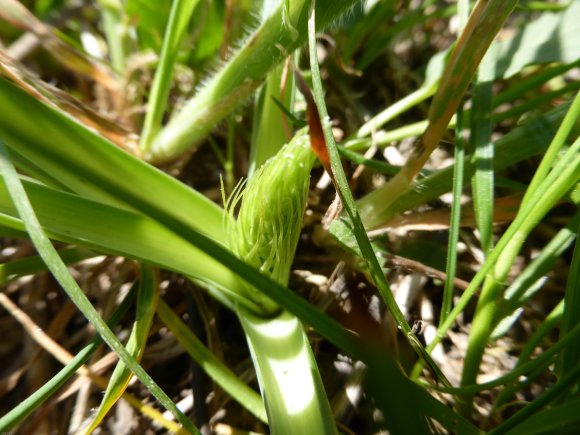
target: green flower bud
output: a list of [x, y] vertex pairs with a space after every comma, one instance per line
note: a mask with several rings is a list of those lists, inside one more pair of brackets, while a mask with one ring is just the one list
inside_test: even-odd
[[[237, 220], [228, 219], [228, 242], [230, 247], [240, 258], [283, 285], [287, 284], [296, 247], [300, 234], [309, 186], [309, 176], [315, 157], [311, 150], [308, 135], [301, 131], [272, 158], [261, 167], [248, 182], [245, 191], [235, 194], [228, 207], [231, 214], [235, 205], [241, 197], [242, 201]], [[250, 286], [245, 286], [246, 296], [264, 309], [264, 314], [272, 314], [280, 310], [276, 303]]]

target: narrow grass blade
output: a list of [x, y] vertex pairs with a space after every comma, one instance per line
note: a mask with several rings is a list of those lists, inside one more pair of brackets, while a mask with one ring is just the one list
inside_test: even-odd
[[575, 230], [580, 223], [580, 213], [577, 213], [566, 227], [560, 230], [556, 236], [545, 246], [527, 267], [523, 270], [506, 290], [504, 298], [499, 304], [496, 317], [493, 324], [497, 325], [492, 336], [496, 338], [506, 333], [517, 317], [512, 314], [521, 307], [541, 288], [544, 281], [543, 277], [551, 270], [558, 259], [562, 256], [565, 251], [574, 241], [576, 237]]
[[210, 352], [163, 300], [159, 299], [157, 314], [162, 321], [170, 330], [180, 344], [184, 349], [202, 368], [214, 381], [244, 407], [263, 422], [268, 422], [266, 413], [263, 402], [259, 394], [250, 388], [247, 384], [243, 382]]
[[[40, 388], [6, 414], [0, 418], [0, 431], [9, 431], [19, 424], [36, 409], [42, 405], [47, 400], [75, 374], [79, 368], [83, 365], [102, 343], [101, 337], [97, 335], [90, 343], [78, 352], [73, 360]], [[116, 309], [107, 324], [111, 328], [117, 323], [129, 308], [135, 298], [136, 292], [134, 286], [129, 293]]]
[[580, 92], [578, 92], [575, 97], [570, 108], [546, 152], [530, 183], [523, 200], [524, 204], [535, 192], [538, 186], [543, 182], [550, 172], [559, 153], [562, 148], [580, 116]]
[[[548, 405], [564, 393], [575, 383], [580, 379], [580, 365], [578, 365], [549, 389], [539, 396], [520, 411], [491, 430], [488, 435], [496, 435], [506, 433], [511, 429], [531, 418], [538, 415], [542, 415], [538, 411]], [[579, 400], [576, 398], [570, 401]], [[564, 402], [563, 406], [568, 402]]]
[[[560, 337], [565, 337], [576, 325], [580, 324], [580, 226], [577, 231], [575, 248], [570, 266], [566, 288], [564, 314], [560, 333]], [[576, 346], [565, 349], [563, 354], [560, 363], [558, 372], [560, 376], [565, 376], [580, 364], [580, 349]]]
[[[159, 279], [155, 270], [150, 266], [142, 265], [137, 300], [137, 306], [134, 324], [126, 346], [127, 352], [139, 363], [143, 354], [149, 333], [150, 328], [156, 308], [159, 295]], [[91, 423], [82, 433], [89, 434], [95, 430], [118, 400], [120, 399], [127, 387], [133, 375], [130, 369], [120, 360], [116, 366], [113, 372], [101, 403]]]
[[470, 147], [473, 154], [475, 169], [475, 173], [472, 178], [473, 205], [483, 253], [488, 254], [493, 245], [493, 217], [494, 195], [494, 173], [493, 169], [494, 149], [492, 138], [492, 123], [491, 119], [493, 90], [492, 89], [495, 73], [496, 47], [493, 43], [482, 60], [478, 73], [472, 96], [473, 104], [470, 121], [471, 125]]
[[368, 168], [383, 174], [390, 175], [394, 175], [400, 170], [400, 166], [395, 166], [378, 160], [370, 159], [365, 158], [364, 156], [356, 152], [350, 150], [344, 147], [339, 145], [338, 150], [341, 155], [352, 162], [358, 165], [363, 165]]
[[[564, 300], [562, 300], [548, 315], [526, 343], [519, 356], [515, 367], [512, 373], [517, 372], [519, 368], [526, 366], [531, 366], [534, 370], [530, 370], [524, 379], [517, 382], [518, 378], [512, 378], [511, 384], [506, 384], [495, 399], [492, 411], [501, 409], [504, 405], [510, 401], [516, 392], [520, 390], [529, 383], [534, 381], [540, 374], [544, 373], [548, 365], [554, 362], [547, 356], [557, 354], [564, 350], [568, 345], [573, 343], [580, 328], [577, 327], [566, 336], [542, 354], [535, 360], [530, 361], [536, 348], [548, 334], [554, 330], [561, 322], [564, 310]], [[540, 363], [540, 359], [545, 360]], [[534, 362], [538, 364], [529, 364]]]
[[362, 126], [359, 129], [356, 133], [356, 138], [362, 138], [368, 136], [382, 128], [384, 124], [395, 118], [401, 114], [432, 96], [437, 91], [437, 80], [420, 88], [416, 91], [403, 98], [376, 115]]
[[527, 435], [551, 433], [562, 433], [565, 431], [568, 433], [577, 430], [580, 423], [580, 413], [577, 412], [580, 407], [580, 398], [576, 398], [568, 401], [532, 415], [527, 419], [506, 433], [510, 435]]
[[418, 340], [397, 304], [391, 291], [366, 233], [347, 181], [330, 125], [324, 97], [317, 58], [316, 44], [315, 9], [311, 7], [311, 12], [308, 24], [308, 36], [310, 60], [314, 90], [314, 97], [322, 122], [322, 126], [333, 174], [337, 183], [337, 188], [344, 207], [353, 225], [353, 231], [364, 259], [382, 298], [399, 327], [414, 350], [429, 366], [443, 383], [448, 384], [446, 378], [425, 350]]
[[451, 311], [452, 307], [454, 288], [454, 279], [456, 274], [457, 262], [457, 246], [459, 239], [459, 234], [461, 214], [461, 198], [463, 190], [464, 178], [464, 169], [465, 153], [463, 133], [463, 108], [460, 106], [457, 113], [457, 121], [455, 151], [454, 160], [455, 160], [453, 176], [453, 197], [451, 207], [451, 214], [448, 241], [446, 268], [446, 278], [444, 287], [442, 305], [440, 319], [440, 324], [445, 320]]
[[178, 420], [185, 428], [193, 433], [198, 433], [198, 431], [169, 398], [157, 385], [153, 380], [131, 356], [104, 322], [69, 272], [45, 234], [38, 221], [24, 189], [19, 179], [15, 169], [10, 161], [3, 143], [0, 141], [0, 164], [7, 187], [31, 238], [39, 254], [46, 263], [49, 269], [74, 303], [95, 328], [109, 346], [137, 376], [143, 383]]
[[[23, 276], [32, 275], [46, 270], [46, 266], [40, 257], [36, 255], [0, 264], [0, 286], [12, 280]], [[73, 247], [59, 250], [59, 255], [65, 264], [72, 264], [101, 255], [97, 253], [84, 248]]]
[[163, 115], [167, 106], [170, 88], [173, 81], [173, 70], [182, 40], [194, 10], [199, 2], [199, 0], [174, 0], [171, 6], [171, 10], [164, 38], [159, 62], [152, 85], [147, 105], [148, 109], [146, 113], [141, 135], [140, 146], [143, 153], [148, 153], [153, 142], [161, 127]]

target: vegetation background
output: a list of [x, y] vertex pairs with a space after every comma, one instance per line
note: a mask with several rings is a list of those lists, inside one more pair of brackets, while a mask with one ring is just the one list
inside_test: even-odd
[[580, 93], [580, 1], [570, 1], [256, 0], [176, 0], [161, 3], [141, 0], [0, 0], [0, 283], [0, 433], [383, 433], [578, 433], [580, 397], [580, 251], [577, 240], [580, 222]]

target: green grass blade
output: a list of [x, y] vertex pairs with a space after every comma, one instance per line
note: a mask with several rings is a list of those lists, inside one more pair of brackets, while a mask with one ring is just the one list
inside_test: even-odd
[[146, 154], [149, 151], [153, 141], [160, 130], [162, 121], [163, 115], [167, 106], [170, 88], [173, 81], [173, 71], [181, 43], [186, 32], [188, 23], [199, 1], [200, 0], [173, 0], [159, 61], [149, 96], [140, 143], [141, 151]]
[[[10, 431], [47, 400], [73, 376], [77, 371], [90, 357], [98, 348], [102, 343], [101, 337], [97, 335], [92, 339], [90, 343], [78, 352], [70, 363], [64, 367], [54, 376], [41, 387], [5, 415], [0, 418], [0, 431]], [[135, 286], [131, 290], [128, 294], [115, 310], [107, 324], [111, 329], [118, 322], [131, 305], [136, 295]]]
[[185, 428], [193, 433], [198, 433], [198, 431], [169, 398], [157, 385], [153, 380], [131, 356], [105, 323], [70, 274], [46, 235], [37, 219], [14, 167], [10, 161], [3, 143], [0, 141], [0, 164], [7, 187], [30, 236], [39, 254], [43, 259], [51, 272], [78, 308], [110, 347], [136, 375], [143, 383], [178, 420]]
[[[560, 335], [561, 337], [565, 337], [576, 325], [580, 324], [580, 230], [580, 226], [577, 231], [576, 243], [572, 260], [570, 266], [566, 288], [565, 299], [565, 306]], [[558, 372], [560, 376], [564, 376], [573, 370], [580, 363], [580, 350], [577, 346], [566, 348], [562, 356]]]
[[[535, 416], [542, 415], [537, 412], [546, 406], [564, 393], [580, 378], [580, 365], [578, 365], [552, 387], [539, 396], [520, 411], [494, 428], [488, 435], [493, 435], [502, 434], [515, 427], [519, 424]], [[566, 402], [559, 406], [564, 406]], [[578, 400], [577, 398], [570, 400]]]
[[580, 413], [577, 412], [580, 407], [580, 398], [576, 398], [564, 403], [534, 414], [506, 433], [510, 435], [527, 435], [553, 433], [561, 433], [565, 431], [568, 433], [573, 433], [570, 431], [578, 430], [578, 425], [580, 422]]
[[368, 136], [382, 128], [384, 124], [395, 118], [411, 108], [431, 97], [437, 91], [437, 82], [435, 81], [420, 88], [416, 91], [403, 98], [385, 109], [363, 125], [359, 129], [356, 133], [356, 138], [362, 138]]
[[418, 340], [397, 304], [387, 282], [367, 235], [349, 187], [330, 125], [326, 107], [317, 59], [315, 28], [315, 9], [312, 7], [308, 27], [309, 50], [314, 92], [314, 97], [322, 124], [326, 144], [330, 158], [333, 175], [336, 179], [338, 191], [344, 207], [353, 225], [353, 231], [364, 259], [381, 296], [399, 327], [412, 347], [437, 375], [440, 381], [449, 384], [443, 374], [432, 360]]
[[[127, 352], [139, 363], [143, 354], [156, 308], [159, 295], [159, 288], [158, 277], [155, 270], [150, 266], [143, 265], [141, 268], [141, 274], [137, 298], [137, 306], [134, 324], [126, 346]], [[120, 360], [116, 366], [113, 372], [101, 403], [88, 428], [84, 429], [82, 433], [89, 434], [95, 430], [118, 400], [120, 399], [127, 387], [133, 375], [130, 369]]]
[[[0, 284], [2, 285], [12, 280], [23, 276], [32, 275], [46, 270], [46, 266], [40, 257], [36, 255], [0, 264]], [[74, 248], [66, 248], [59, 250], [59, 255], [65, 264], [73, 264], [83, 260], [98, 256], [99, 254], [84, 248], [72, 247]]]
[[290, 107], [293, 100], [293, 74], [287, 73], [288, 80], [287, 80], [285, 96], [281, 96], [281, 80], [283, 75], [284, 65], [279, 65], [270, 72], [259, 96], [256, 104], [255, 117], [255, 121], [252, 130], [253, 134], [250, 151], [248, 174], [248, 179], [265, 162], [276, 154], [284, 144], [288, 142], [283, 122], [285, 115], [277, 104], [281, 104], [286, 108]]
[[464, 169], [465, 153], [463, 133], [463, 109], [460, 105], [458, 109], [457, 118], [456, 139], [455, 148], [453, 180], [453, 197], [451, 207], [451, 213], [446, 266], [446, 278], [444, 287], [442, 305], [440, 319], [440, 324], [445, 320], [451, 311], [454, 291], [454, 279], [456, 274], [457, 262], [457, 246], [459, 239], [459, 234], [461, 214], [461, 196], [463, 191], [464, 177]]
[[515, 320], [513, 313], [521, 307], [539, 290], [540, 286], [535, 283], [543, 283], [543, 277], [549, 273], [558, 259], [562, 256], [565, 251], [574, 241], [576, 237], [575, 230], [580, 223], [580, 213], [577, 213], [568, 224], [565, 228], [561, 229], [558, 233], [539, 253], [527, 267], [523, 270], [506, 290], [504, 298], [499, 304], [496, 317], [494, 324], [498, 325], [494, 331], [493, 336], [497, 338], [505, 333], [510, 326]]
[[247, 384], [243, 382], [210, 352], [163, 300], [159, 299], [157, 314], [161, 320], [171, 331], [174, 336], [184, 349], [202, 368], [214, 381], [244, 407], [263, 422], [267, 423], [267, 417], [263, 402], [259, 394], [250, 388]]
[[[517, 382], [517, 378], [512, 378], [511, 385], [507, 384], [500, 392], [496, 398], [493, 407], [494, 411], [500, 409], [511, 400], [514, 394], [524, 386], [533, 381], [542, 374], [553, 361], [547, 356], [556, 354], [556, 350], [559, 352], [564, 349], [575, 340], [580, 327], [577, 327], [566, 336], [536, 358], [537, 366], [533, 368], [523, 381]], [[530, 365], [533, 361], [530, 360], [536, 348], [546, 336], [558, 326], [561, 322], [564, 310], [564, 300], [562, 300], [548, 315], [526, 343], [520, 354], [516, 365], [512, 373], [517, 372], [519, 368]], [[545, 359], [545, 363], [540, 363], [538, 359]]]
[[580, 117], [580, 92], [578, 92], [575, 97], [569, 110], [559, 128], [532, 179], [522, 202], [526, 202], [535, 191], [542, 181], [546, 178], [558, 156], [559, 153], [570, 133]]
[[573, 68], [580, 66], [580, 59], [573, 62], [556, 65], [546, 69], [531, 77], [514, 84], [497, 95], [493, 99], [493, 107], [495, 108], [506, 103], [513, 101], [529, 92], [534, 90], [546, 83], [550, 80], [563, 74], [564, 74]]
[[372, 159], [367, 159], [362, 155], [348, 149], [343, 146], [338, 145], [338, 150], [341, 155], [352, 162], [358, 165], [363, 165], [368, 168], [383, 174], [390, 175], [394, 175], [400, 170], [400, 166], [395, 166], [387, 163]]
[[494, 173], [493, 169], [494, 147], [492, 140], [492, 123], [491, 119], [493, 91], [492, 87], [495, 74], [496, 47], [493, 43], [482, 60], [473, 92], [473, 106], [470, 119], [471, 125], [470, 147], [473, 152], [475, 172], [472, 178], [472, 185], [473, 203], [477, 227], [483, 251], [485, 255], [490, 251], [493, 245], [493, 218], [494, 196]]

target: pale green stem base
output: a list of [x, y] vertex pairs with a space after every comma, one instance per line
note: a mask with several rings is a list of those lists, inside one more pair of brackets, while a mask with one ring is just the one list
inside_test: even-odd
[[336, 428], [330, 406], [309, 343], [299, 319], [285, 311], [273, 319], [264, 319], [239, 311], [239, 317], [246, 334], [254, 365], [256, 369], [270, 424], [271, 434], [337, 434]]

